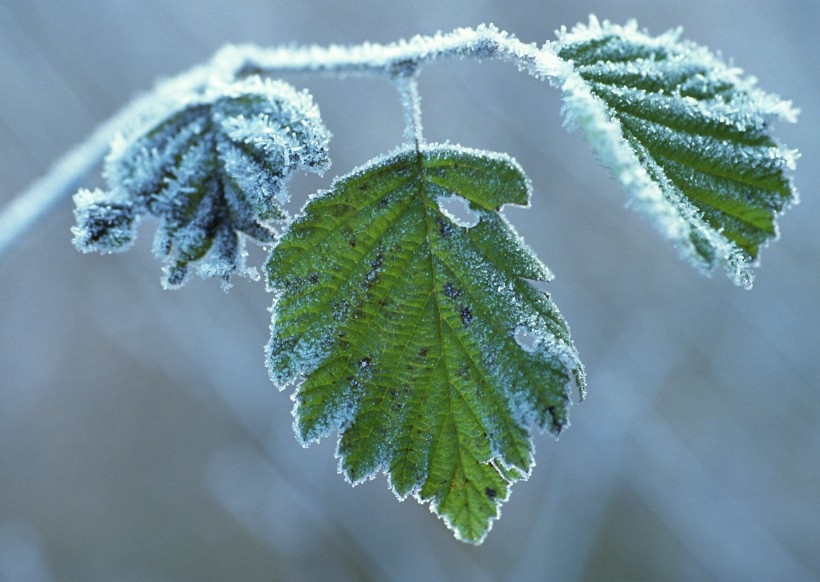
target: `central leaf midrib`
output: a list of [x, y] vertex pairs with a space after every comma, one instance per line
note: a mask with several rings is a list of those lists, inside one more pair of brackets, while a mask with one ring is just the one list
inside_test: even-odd
[[[429, 203], [428, 198], [425, 193], [424, 186], [427, 181], [424, 172], [423, 165], [420, 164], [419, 170], [420, 188], [420, 195], [424, 203], [425, 209], [425, 225], [427, 230], [426, 235], [430, 247], [431, 280], [433, 287], [433, 292], [436, 297], [436, 311], [440, 323], [439, 328], [439, 335], [442, 346], [442, 358], [444, 354], [445, 345], [444, 340], [443, 325], [445, 322], [441, 312], [441, 307], [437, 291], [437, 287], [435, 258], [432, 244], [430, 241], [431, 228], [431, 214], [435, 212], [434, 216], [442, 216], [443, 220], [448, 220], [438, 210], [436, 207]], [[479, 309], [485, 313], [486, 319], [499, 337], [505, 337], [504, 331], [494, 317], [483, 309], [483, 305], [473, 293], [469, 285], [465, 285], [465, 282], [442, 257], [439, 257], [443, 264], [451, 273], [456, 281], [461, 282], [469, 296], [473, 298], [473, 302]], [[452, 327], [448, 325], [451, 330], [453, 335], [462, 347], [462, 351], [466, 354], [470, 362], [477, 371], [481, 372], [478, 364], [467, 349], [466, 345], [462, 342], [460, 337]], [[530, 386], [534, 386], [539, 385], [530, 373], [526, 366], [523, 366], [518, 369], [528, 380]], [[486, 430], [485, 424], [478, 413], [469, 406], [467, 407], [479, 426], [481, 426]], [[515, 437], [510, 427], [507, 423], [503, 423], [503, 429], [507, 432], [508, 436]], [[468, 244], [473, 245], [472, 240], [467, 237]], [[501, 393], [500, 397], [506, 400], [507, 396]], [[524, 472], [530, 467], [520, 467]], [[478, 249], [474, 249], [480, 255], [484, 255]], [[447, 371], [447, 376], [449, 381], [450, 376], [449, 371]], [[448, 381], [448, 387], [452, 390], [452, 386]], [[450, 398], [450, 405], [452, 410], [452, 398]], [[517, 424], [514, 420], [512, 424]], [[458, 196], [463, 194], [456, 193]], [[466, 404], [468, 400], [464, 399]], [[492, 387], [492, 384], [487, 384]]]
[[[375, 312], [359, 335], [359, 340], [364, 340], [377, 318], [377, 314]], [[407, 346], [410, 342], [408, 340], [405, 344], [402, 352], [398, 359], [393, 372], [390, 376], [390, 382], [394, 380], [406, 352]], [[382, 388], [382, 392], [378, 399], [377, 407], [381, 409], [386, 399], [391, 384], [387, 382]], [[396, 284], [400, 283], [400, 278], [396, 277], [394, 282], [386, 291], [383, 297], [379, 303], [379, 310], [383, 308], [384, 301], [388, 296]], [[342, 357], [348, 356], [343, 368], [348, 371], [353, 355], [353, 350], [346, 354], [340, 350], [338, 355]], [[404, 266], [410, 263], [425, 242], [421, 242], [408, 256]], [[426, 301], [421, 309], [412, 330], [417, 329], [418, 323], [422, 317], [424, 308], [426, 305]], [[362, 435], [360, 439], [369, 440], [375, 429], [374, 424], [366, 435]]]
[[[443, 367], [447, 383], [448, 413], [442, 424], [442, 432], [449, 423], [455, 435], [458, 460], [453, 469], [453, 473], [450, 479], [450, 484], [454, 482], [456, 470], [460, 470], [466, 482], [467, 478], [463, 456], [463, 446], [460, 438], [460, 434], [454, 417], [453, 394], [453, 385], [450, 379], [451, 375], [447, 365], [446, 350], [446, 344], [444, 340], [443, 320], [436, 277], [436, 273], [431, 235], [431, 206], [425, 188], [426, 182], [424, 170], [424, 161], [421, 153], [417, 148], [416, 152], [419, 184], [419, 196], [423, 202], [425, 217], [425, 237], [429, 251], [429, 257], [431, 292], [435, 298], [435, 308], [438, 324], [439, 344], [441, 348], [439, 359]], [[432, 451], [428, 463], [432, 462], [434, 455]], [[471, 411], [475, 416], [475, 411]]]
[[[435, 297], [435, 307], [439, 324], [438, 331], [441, 348], [440, 356], [448, 383], [448, 416], [443, 423], [450, 423], [457, 439], [458, 462], [453, 468], [451, 479], [452, 483], [457, 471], [461, 471], [465, 482], [465, 488], [470, 481], [466, 467], [464, 457], [465, 448], [460, 439], [460, 432], [454, 416], [453, 391], [457, 389], [451, 381], [451, 375], [447, 367], [447, 361], [445, 353], [447, 345], [444, 339], [444, 325], [446, 325], [475, 370], [481, 374], [481, 370], [459, 335], [443, 317], [439, 297], [436, 273], [437, 269], [431, 236], [432, 231], [436, 227], [432, 223], [434, 217], [441, 217], [447, 220], [430, 201], [426, 193], [425, 186], [427, 182], [423, 164], [419, 161], [419, 179], [420, 183], [419, 194], [424, 204], [425, 210], [425, 236], [428, 243], [429, 250], [432, 293]], [[469, 403], [469, 399], [458, 390], [458, 397], [464, 403], [464, 407], [473, 418], [476, 424], [482, 428], [485, 432], [489, 431], [482, 417]], [[517, 441], [511, 427], [508, 422], [502, 422], [500, 427], [513, 441]], [[497, 322], [490, 317], [491, 324], [497, 332], [501, 333]], [[534, 386], [534, 383], [527, 370], [523, 367], [522, 371]], [[469, 495], [465, 494], [466, 505], [470, 506]], [[456, 274], [452, 273], [456, 280], [462, 280]], [[501, 399], [506, 400], [506, 395], [500, 394]], [[525, 460], [530, 454], [528, 450], [524, 456]], [[530, 467], [519, 467], [525, 471]], [[492, 452], [487, 460], [493, 459]], [[467, 507], [468, 514], [472, 515], [469, 507]], [[471, 291], [467, 290], [470, 296], [474, 297]], [[422, 155], [417, 154], [420, 160]], [[473, 453], [469, 454], [474, 457]]]

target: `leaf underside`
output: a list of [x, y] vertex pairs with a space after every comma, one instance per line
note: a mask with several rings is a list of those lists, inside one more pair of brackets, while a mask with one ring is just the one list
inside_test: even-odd
[[189, 265], [196, 263], [202, 276], [220, 277], [226, 285], [233, 274], [245, 271], [241, 234], [267, 244], [275, 238], [270, 222], [287, 218], [280, 205], [287, 201], [286, 184], [294, 170], [321, 171], [329, 164], [327, 153], [328, 134], [310, 97], [281, 82], [251, 78], [226, 86], [213, 87], [202, 93], [176, 95], [176, 103], [164, 104], [159, 113], [137, 126], [129, 135], [118, 137], [105, 164], [109, 191], [82, 192], [75, 197], [77, 224], [74, 242], [83, 251], [117, 252], [128, 247], [135, 237], [136, 218], [147, 213], [161, 220], [154, 242], [154, 253], [165, 262], [163, 285], [178, 288], [189, 277]]
[[[297, 436], [305, 445], [338, 430], [339, 469], [354, 485], [383, 471], [399, 499], [412, 495], [432, 508], [463, 540], [479, 544], [489, 530], [513, 482], [527, 477], [533, 464], [532, 425], [557, 433], [566, 425], [572, 383], [583, 389], [583, 372], [565, 322], [550, 299], [527, 280], [547, 281], [549, 273], [498, 212], [502, 204], [528, 204], [528, 183], [517, 164], [503, 156], [448, 146], [429, 146], [418, 150], [405, 150], [373, 162], [334, 182], [331, 190], [313, 197], [270, 254], [267, 266], [269, 288], [276, 293], [268, 358], [270, 377], [281, 390], [296, 381], [294, 417]], [[473, 227], [462, 226], [439, 207], [440, 200], [460, 196], [479, 219]]]
[[750, 288], [753, 277], [748, 267], [757, 264], [760, 248], [777, 237], [776, 215], [797, 199], [787, 171], [793, 169], [796, 152], [782, 148], [769, 134], [772, 119], [795, 120], [796, 113], [791, 104], [755, 88], [753, 79], [743, 78], [738, 69], [729, 67], [706, 49], [678, 39], [679, 30], [654, 38], [637, 30], [637, 25], [618, 26], [592, 19], [589, 25], [562, 31], [553, 50], [570, 65], [560, 78], [567, 124], [581, 127], [601, 160], [632, 195], [631, 204], [650, 216], [664, 235], [676, 242], [682, 254], [706, 272], [722, 264], [737, 283]]

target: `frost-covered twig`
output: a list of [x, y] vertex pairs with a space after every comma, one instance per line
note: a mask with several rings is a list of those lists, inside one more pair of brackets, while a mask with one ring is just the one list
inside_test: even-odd
[[400, 71], [409, 67], [417, 71], [419, 65], [439, 60], [473, 58], [502, 60], [514, 63], [519, 69], [539, 78], [545, 78], [554, 74], [561, 60], [549, 50], [525, 43], [491, 25], [482, 25], [474, 29], [463, 28], [430, 36], [419, 36], [389, 44], [364, 43], [352, 46], [319, 46], [263, 48], [251, 45], [228, 46], [218, 52], [208, 65], [197, 67], [158, 86], [152, 93], [139, 98], [103, 124], [88, 138], [59, 159], [46, 174], [13, 200], [0, 214], [0, 256], [10, 249], [13, 243], [54, 207], [57, 202], [75, 192], [80, 182], [104, 157], [111, 141], [122, 129], [141, 117], [166, 95], [198, 88], [219, 80], [225, 81], [255, 74], [269, 76], [296, 73], [322, 74], [338, 76], [370, 76], [390, 78], [401, 77]]
[[395, 84], [400, 96], [404, 112], [405, 122], [405, 142], [409, 144], [414, 144], [417, 150], [422, 146], [424, 142], [422, 128], [420, 98], [418, 91], [418, 86], [416, 74], [412, 74], [395, 78]]
[[476, 28], [458, 28], [451, 32], [427, 36], [418, 35], [410, 39], [388, 44], [365, 43], [353, 46], [332, 45], [327, 47], [312, 46], [266, 49], [248, 45], [226, 47], [215, 56], [214, 63], [217, 67], [233, 69], [239, 76], [254, 74], [325, 73], [335, 75], [373, 76], [392, 75], [396, 69], [412, 65], [416, 67], [435, 61], [467, 58], [501, 60], [514, 63], [519, 69], [539, 78], [545, 78], [554, 74], [561, 61], [550, 49], [543, 49], [534, 44], [525, 43], [492, 25], [481, 25]]

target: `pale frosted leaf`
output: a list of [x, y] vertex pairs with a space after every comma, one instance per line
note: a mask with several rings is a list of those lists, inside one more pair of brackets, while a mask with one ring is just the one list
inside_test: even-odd
[[630, 204], [649, 216], [665, 236], [675, 242], [682, 254], [706, 272], [722, 264], [736, 283], [750, 288], [753, 276], [749, 268], [757, 263], [760, 248], [778, 236], [774, 217], [797, 199], [788, 171], [793, 169], [796, 153], [781, 146], [770, 135], [770, 122], [776, 118], [794, 122], [797, 112], [790, 103], [756, 88], [754, 78], [746, 77], [703, 47], [679, 39], [679, 29], [654, 38], [639, 30], [634, 22], [622, 27], [592, 18], [589, 24], [562, 31], [552, 49], [567, 63], [556, 78], [563, 91], [565, 117], [568, 127], [580, 127], [598, 156], [631, 195]]
[[215, 82], [203, 90], [180, 91], [172, 96], [166, 91], [157, 92], [158, 106], [132, 122], [127, 133], [116, 138], [106, 162], [105, 174], [110, 191], [78, 194], [74, 243], [83, 251], [113, 252], [125, 248], [134, 239], [134, 218], [146, 213], [160, 219], [153, 250], [165, 262], [163, 285], [176, 288], [188, 278], [191, 264], [195, 264], [203, 277], [218, 277], [228, 286], [232, 274], [254, 274], [244, 266], [243, 236], [268, 244], [275, 237], [270, 222], [287, 217], [280, 205], [288, 201], [286, 185], [295, 170], [321, 171], [328, 166], [327, 146], [329, 135], [310, 96], [282, 82], [249, 78], [229, 85]]

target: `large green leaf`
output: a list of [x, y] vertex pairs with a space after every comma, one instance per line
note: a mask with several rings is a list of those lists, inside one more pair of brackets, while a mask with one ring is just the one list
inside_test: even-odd
[[[268, 362], [271, 379], [281, 390], [295, 381], [295, 430], [304, 444], [338, 430], [339, 469], [354, 485], [383, 471], [400, 499], [410, 495], [430, 504], [462, 540], [479, 543], [487, 533], [512, 482], [527, 477], [533, 464], [532, 425], [558, 434], [566, 424], [572, 384], [583, 390], [583, 372], [564, 320], [548, 297], [528, 280], [547, 281], [550, 274], [497, 211], [506, 203], [526, 205], [530, 195], [528, 182], [516, 163], [505, 156], [446, 146], [432, 146], [376, 160], [333, 183], [332, 189], [312, 198], [272, 251], [267, 264], [269, 286], [276, 294]], [[455, 218], [446, 205], [461, 200], [470, 205], [471, 221]]]
[[634, 22], [622, 27], [592, 18], [588, 26], [580, 25], [570, 31], [562, 30], [553, 50], [569, 64], [558, 76], [564, 95], [564, 110], [569, 126], [580, 126], [598, 155], [632, 196], [630, 203], [650, 216], [664, 235], [676, 242], [683, 255], [707, 272], [722, 264], [737, 283], [750, 288], [753, 277], [748, 267], [757, 263], [760, 248], [778, 236], [774, 217], [797, 198], [786, 172], [794, 167], [795, 152], [781, 147], [770, 135], [770, 122], [777, 118], [794, 121], [797, 112], [789, 103], [756, 88], [754, 78], [743, 78], [739, 69], [728, 66], [706, 49], [679, 39], [680, 29], [654, 38], [638, 30]]

